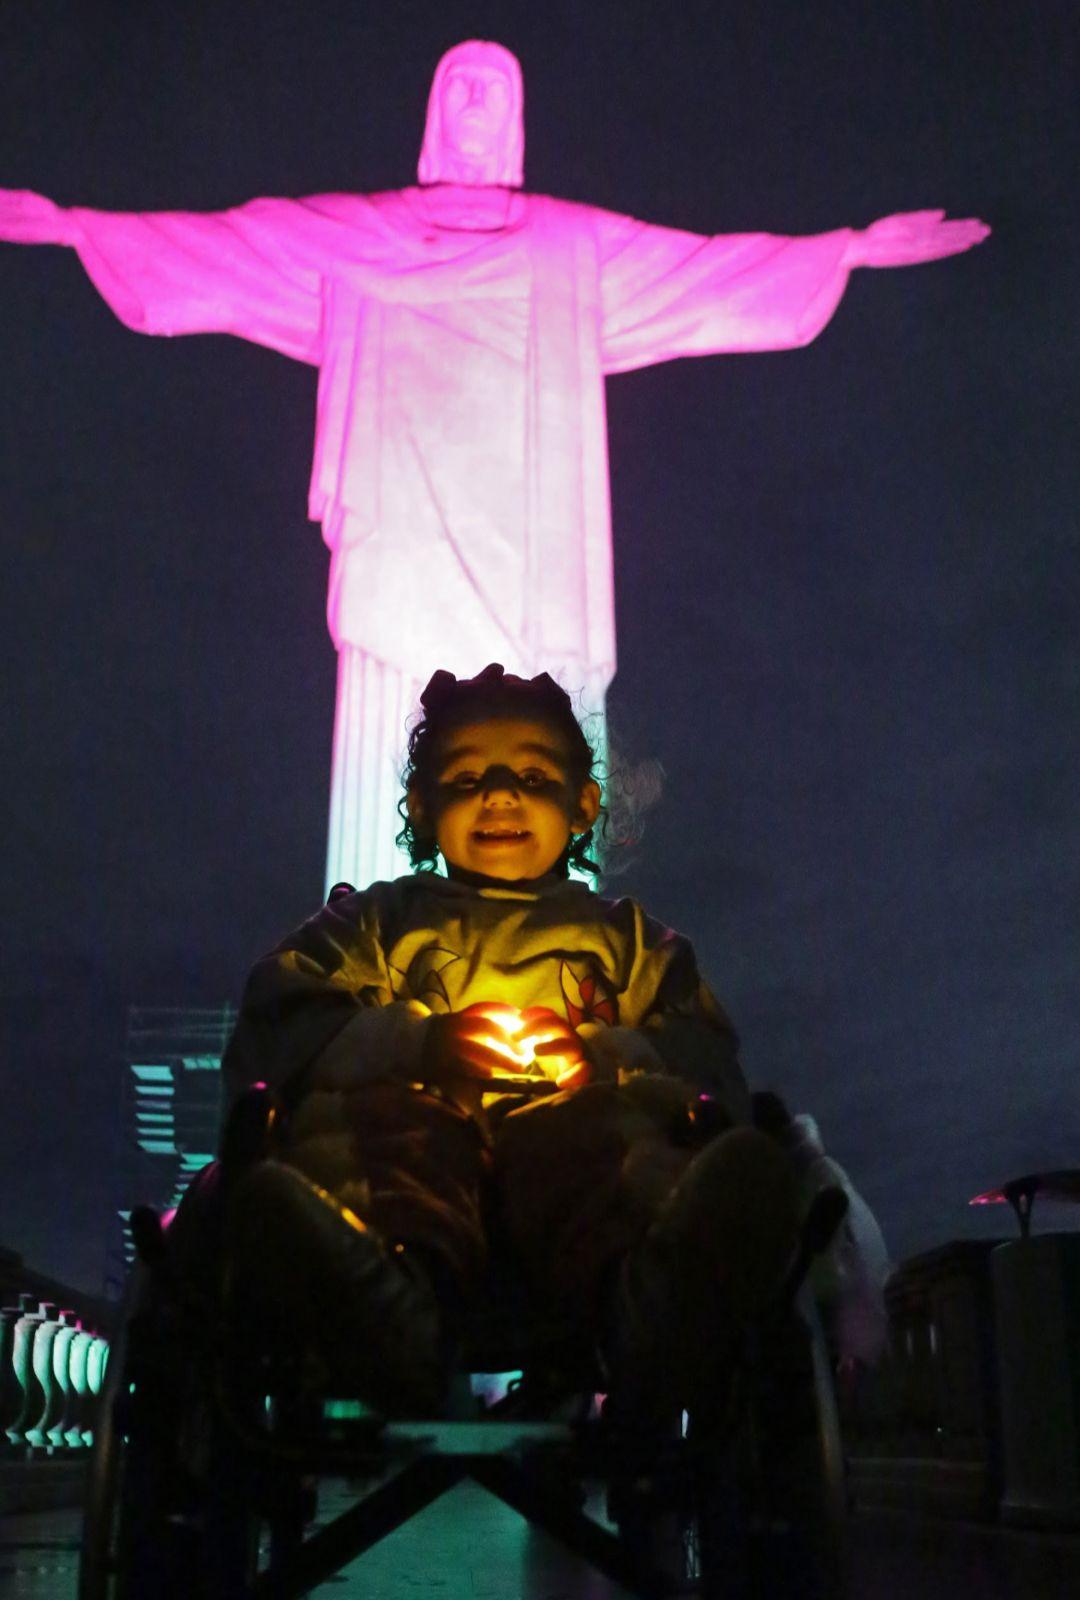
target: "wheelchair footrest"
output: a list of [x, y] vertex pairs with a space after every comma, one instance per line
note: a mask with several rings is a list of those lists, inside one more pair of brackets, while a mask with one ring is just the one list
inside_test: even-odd
[[575, 1431], [569, 1424], [557, 1422], [480, 1420], [474, 1421], [422, 1421], [389, 1422], [380, 1434], [380, 1440], [392, 1455], [397, 1445], [409, 1453], [419, 1447], [445, 1458], [474, 1458], [515, 1454], [539, 1445], [570, 1444], [575, 1440]]

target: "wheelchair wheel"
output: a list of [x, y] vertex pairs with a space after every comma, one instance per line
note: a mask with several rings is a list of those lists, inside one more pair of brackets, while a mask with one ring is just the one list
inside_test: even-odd
[[221, 1426], [210, 1396], [194, 1387], [191, 1364], [179, 1358], [146, 1268], [139, 1264], [134, 1273], [119, 1337], [114, 1344], [99, 1409], [84, 1507], [78, 1597], [83, 1600], [221, 1600], [242, 1593], [256, 1572], [259, 1530], [251, 1471]]
[[153, 1290], [149, 1271], [140, 1262], [133, 1271], [117, 1337], [112, 1348], [96, 1420], [84, 1507], [79, 1578], [79, 1600], [126, 1600], [140, 1594], [179, 1595], [190, 1576], [174, 1545], [182, 1544], [181, 1524], [174, 1519], [168, 1491], [172, 1451], [169, 1435], [175, 1421], [174, 1408], [161, 1393], [152, 1406], [135, 1377]]
[[219, 1456], [206, 1480], [194, 1483], [160, 1437], [140, 1436], [136, 1425], [129, 1433], [120, 1422], [116, 1427], [110, 1461], [102, 1450], [94, 1515], [87, 1514], [83, 1537], [79, 1600], [228, 1600], [245, 1591], [258, 1570], [261, 1521], [256, 1514], [250, 1477], [240, 1461]]
[[705, 1493], [718, 1459], [710, 1437], [702, 1444], [688, 1436], [688, 1418], [673, 1417], [666, 1429], [643, 1434], [635, 1430], [620, 1432], [617, 1475], [608, 1484], [608, 1516], [615, 1522], [645, 1591], [658, 1600], [713, 1594], [707, 1587], [710, 1573], [723, 1571], [725, 1587], [715, 1593], [741, 1595], [741, 1589], [730, 1590], [730, 1553], [737, 1542], [721, 1524], [719, 1514], [732, 1511], [730, 1495]]
[[693, 1595], [700, 1600], [841, 1600], [844, 1594], [842, 1459], [828, 1356], [811, 1307], [779, 1329], [733, 1373], [731, 1393], [721, 1415], [691, 1414], [664, 1437], [638, 1441], [610, 1506], [640, 1572], [654, 1574], [653, 1592], [664, 1600]]
[[694, 1418], [689, 1429], [696, 1463], [694, 1492], [699, 1594], [706, 1600], [722, 1595], [728, 1600], [842, 1600], [844, 1593], [842, 1460], [828, 1357], [812, 1305], [806, 1303], [735, 1378], [730, 1430], [712, 1443], [695, 1439]]
[[117, 1495], [122, 1454], [122, 1434], [116, 1420], [116, 1409], [121, 1386], [121, 1374], [125, 1365], [127, 1328], [132, 1302], [138, 1291], [138, 1270], [131, 1281], [121, 1315], [119, 1333], [112, 1343], [104, 1381], [98, 1404], [84, 1500], [80, 1552], [78, 1600], [110, 1600], [115, 1591]]

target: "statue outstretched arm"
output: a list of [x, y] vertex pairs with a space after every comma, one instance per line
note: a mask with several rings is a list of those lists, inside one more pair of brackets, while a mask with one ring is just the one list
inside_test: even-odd
[[68, 213], [49, 199], [32, 191], [0, 189], [0, 240], [17, 243], [66, 245], [72, 243]]
[[91, 280], [119, 319], [136, 332], [167, 335], [202, 332], [232, 333], [317, 365], [320, 358], [321, 280], [316, 252], [292, 249], [293, 212], [301, 209], [299, 202], [279, 200], [258, 201], [224, 212], [113, 213], [80, 208], [63, 209], [44, 197], [25, 191], [0, 190], [0, 241], [65, 244], [75, 248]]
[[705, 236], [658, 227], [597, 211], [596, 217], [601, 258], [602, 361], [605, 372], [618, 372], [681, 356], [794, 348], [808, 344], [828, 324], [841, 299], [851, 271], [858, 266], [900, 266], [933, 259], [973, 247], [990, 231], [979, 221], [946, 222], [942, 212], [917, 212], [886, 218], [863, 231], [845, 228], [819, 235], [788, 237], [763, 233]]
[[987, 224], [976, 218], [946, 220], [944, 210], [924, 210], [890, 215], [853, 234], [848, 253], [850, 266], [893, 267], [917, 264], [963, 252], [975, 247], [990, 235], [991, 230]]

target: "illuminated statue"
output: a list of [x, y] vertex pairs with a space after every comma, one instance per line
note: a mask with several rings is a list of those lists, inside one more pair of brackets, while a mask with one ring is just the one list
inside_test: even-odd
[[446, 53], [435, 72], [416, 187], [379, 194], [258, 199], [223, 213], [115, 214], [57, 206], [39, 195], [0, 190], [0, 239], [70, 244], [117, 317], [137, 332], [161, 334], [226, 331], [319, 367], [315, 452], [309, 507], [331, 551], [327, 621], [340, 657], [327, 877], [363, 884], [402, 869], [393, 847], [402, 727], [421, 685], [437, 666], [468, 676], [492, 658], [526, 677], [546, 669], [598, 709], [615, 670], [615, 652], [604, 377], [675, 357], [804, 346], [829, 322], [855, 266], [903, 266], [966, 250], [986, 236], [986, 226], [925, 210], [801, 239], [757, 233], [704, 237], [523, 191], [523, 92], [519, 62], [499, 45], [471, 41]]

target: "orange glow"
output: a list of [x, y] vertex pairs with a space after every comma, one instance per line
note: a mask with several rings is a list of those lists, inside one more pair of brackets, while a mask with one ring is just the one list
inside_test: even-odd
[[589, 1081], [592, 1072], [584, 1059], [569, 1059], [555, 1051], [538, 1057], [538, 1047], [556, 1043], [560, 1036], [558, 1029], [551, 1025], [536, 1026], [535, 1007], [531, 1018], [532, 1028], [527, 1032], [522, 1011], [501, 1002], [483, 1005], [484, 1018], [495, 1025], [493, 1031], [483, 1037], [483, 1043], [507, 1062], [516, 1077], [533, 1082], [553, 1083], [559, 1089], [580, 1087]]
[[560, 1070], [555, 1072], [554, 1081], [559, 1089], [574, 1089], [584, 1086], [589, 1080], [591, 1076], [591, 1070], [587, 1061], [583, 1059], [572, 1063]]
[[531, 1082], [552, 1082], [559, 1088], [578, 1088], [588, 1082], [591, 1074], [587, 1061], [582, 1060], [561, 1064], [557, 1058], [540, 1061], [526, 1051], [515, 1052], [506, 1047], [502, 1041], [487, 1040], [491, 1047], [506, 1057], [508, 1064], [512, 1067], [514, 1077]]
[[513, 1065], [523, 1070], [532, 1064], [532, 1051], [526, 1053], [519, 1044], [505, 1037], [492, 1034], [483, 1037], [482, 1043]]

